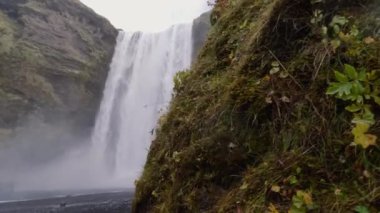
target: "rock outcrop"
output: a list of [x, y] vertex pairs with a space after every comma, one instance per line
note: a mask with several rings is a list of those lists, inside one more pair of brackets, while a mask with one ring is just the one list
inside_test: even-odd
[[117, 31], [106, 19], [98, 15], [78, 0], [0, 0], [0, 135], [11, 134], [12, 130], [21, 125], [31, 115], [48, 124], [64, 118], [73, 127], [88, 127], [92, 125], [101, 97], [108, 70], [108, 65], [111, 59], [116, 41]]
[[204, 13], [199, 17], [197, 18], [193, 21], [192, 37], [193, 39], [193, 45], [192, 60], [196, 59], [207, 38], [208, 33], [211, 27], [210, 17], [211, 11]]

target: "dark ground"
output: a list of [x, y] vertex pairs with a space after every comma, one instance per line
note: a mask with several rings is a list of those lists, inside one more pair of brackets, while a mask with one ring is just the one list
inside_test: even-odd
[[0, 203], [0, 213], [54, 213], [59, 212], [66, 213], [129, 213], [133, 196], [133, 192], [112, 192], [110, 193], [103, 193], [87, 195], [69, 196], [25, 201], [16, 201], [12, 202]]

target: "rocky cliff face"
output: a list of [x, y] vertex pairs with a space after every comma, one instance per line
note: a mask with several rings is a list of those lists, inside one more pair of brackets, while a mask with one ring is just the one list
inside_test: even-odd
[[211, 11], [204, 13], [199, 17], [194, 20], [193, 23], [192, 35], [193, 39], [193, 47], [192, 60], [196, 59], [198, 55], [200, 50], [204, 44], [207, 38], [208, 33], [211, 27], [210, 17]]
[[65, 118], [74, 127], [83, 127], [90, 126], [93, 122], [106, 78], [108, 67], [113, 51], [117, 34], [117, 30], [104, 18], [99, 16], [77, 0], [0, 0], [0, 135], [11, 134], [12, 130], [21, 125], [28, 116], [32, 115], [45, 123], [53, 123], [61, 118]]

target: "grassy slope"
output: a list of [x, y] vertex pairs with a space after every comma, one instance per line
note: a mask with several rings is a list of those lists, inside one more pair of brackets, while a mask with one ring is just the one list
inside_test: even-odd
[[[138, 182], [134, 206], [134, 212], [264, 212], [270, 209], [286, 213], [297, 201], [297, 190], [307, 195], [298, 195], [301, 200], [300, 209], [310, 207], [312, 212], [351, 212], [358, 206], [364, 206], [372, 212], [380, 211], [380, 152], [378, 147], [371, 147], [366, 150], [348, 145], [353, 141], [350, 131], [351, 114], [344, 110], [345, 103], [324, 95], [334, 69], [341, 69], [343, 63], [347, 63], [370, 70], [380, 70], [380, 61], [377, 53], [380, 49], [378, 13], [374, 12], [372, 2], [344, 1], [329, 1], [325, 4], [313, 4], [308, 0], [241, 0], [228, 2], [220, 0], [213, 13], [217, 20], [211, 32], [207, 43], [190, 72], [179, 74], [176, 80], [176, 94], [168, 114], [162, 118], [156, 140], [152, 144], [143, 176]], [[370, 44], [355, 45], [347, 42], [335, 51], [323, 43], [318, 28], [310, 23], [313, 13], [317, 8], [323, 11], [327, 24], [335, 14], [344, 15], [360, 28], [361, 39], [370, 36], [376, 40]], [[290, 76], [284, 78], [269, 73], [273, 61], [278, 61]], [[380, 133], [379, 122], [370, 131], [376, 135]], [[354, 48], [361, 54], [352, 54]]]

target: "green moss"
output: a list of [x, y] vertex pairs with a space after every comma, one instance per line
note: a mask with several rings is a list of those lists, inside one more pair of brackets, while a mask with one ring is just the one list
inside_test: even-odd
[[[186, 75], [180, 74], [176, 84], [176, 95], [167, 114], [162, 121], [155, 140], [152, 145], [144, 172], [137, 185], [134, 207], [134, 212], [266, 212], [271, 205], [281, 212], [287, 212], [293, 203], [298, 190], [312, 196], [314, 212], [350, 212], [360, 204], [377, 213], [380, 208], [379, 180], [380, 150], [376, 147], [365, 150], [351, 146], [351, 115], [344, 110], [345, 104], [325, 95], [332, 70], [346, 63], [379, 69], [380, 65], [376, 52], [380, 50], [378, 33], [368, 25], [380, 17], [369, 11], [379, 5], [372, 6], [370, 0], [360, 4], [354, 1], [327, 1], [326, 5], [313, 4], [308, 0], [241, 0], [223, 7], [220, 0], [216, 8], [219, 17], [210, 34], [209, 39], [199, 56], [198, 61]], [[320, 33], [310, 22], [315, 9], [320, 9], [329, 15], [350, 13], [365, 38], [371, 36], [376, 40], [370, 45], [346, 43], [335, 51], [323, 43]], [[287, 75], [270, 74], [274, 61], [279, 63], [280, 71]], [[378, 123], [372, 131], [379, 135]], [[272, 190], [272, 186], [280, 186], [278, 193]]]

